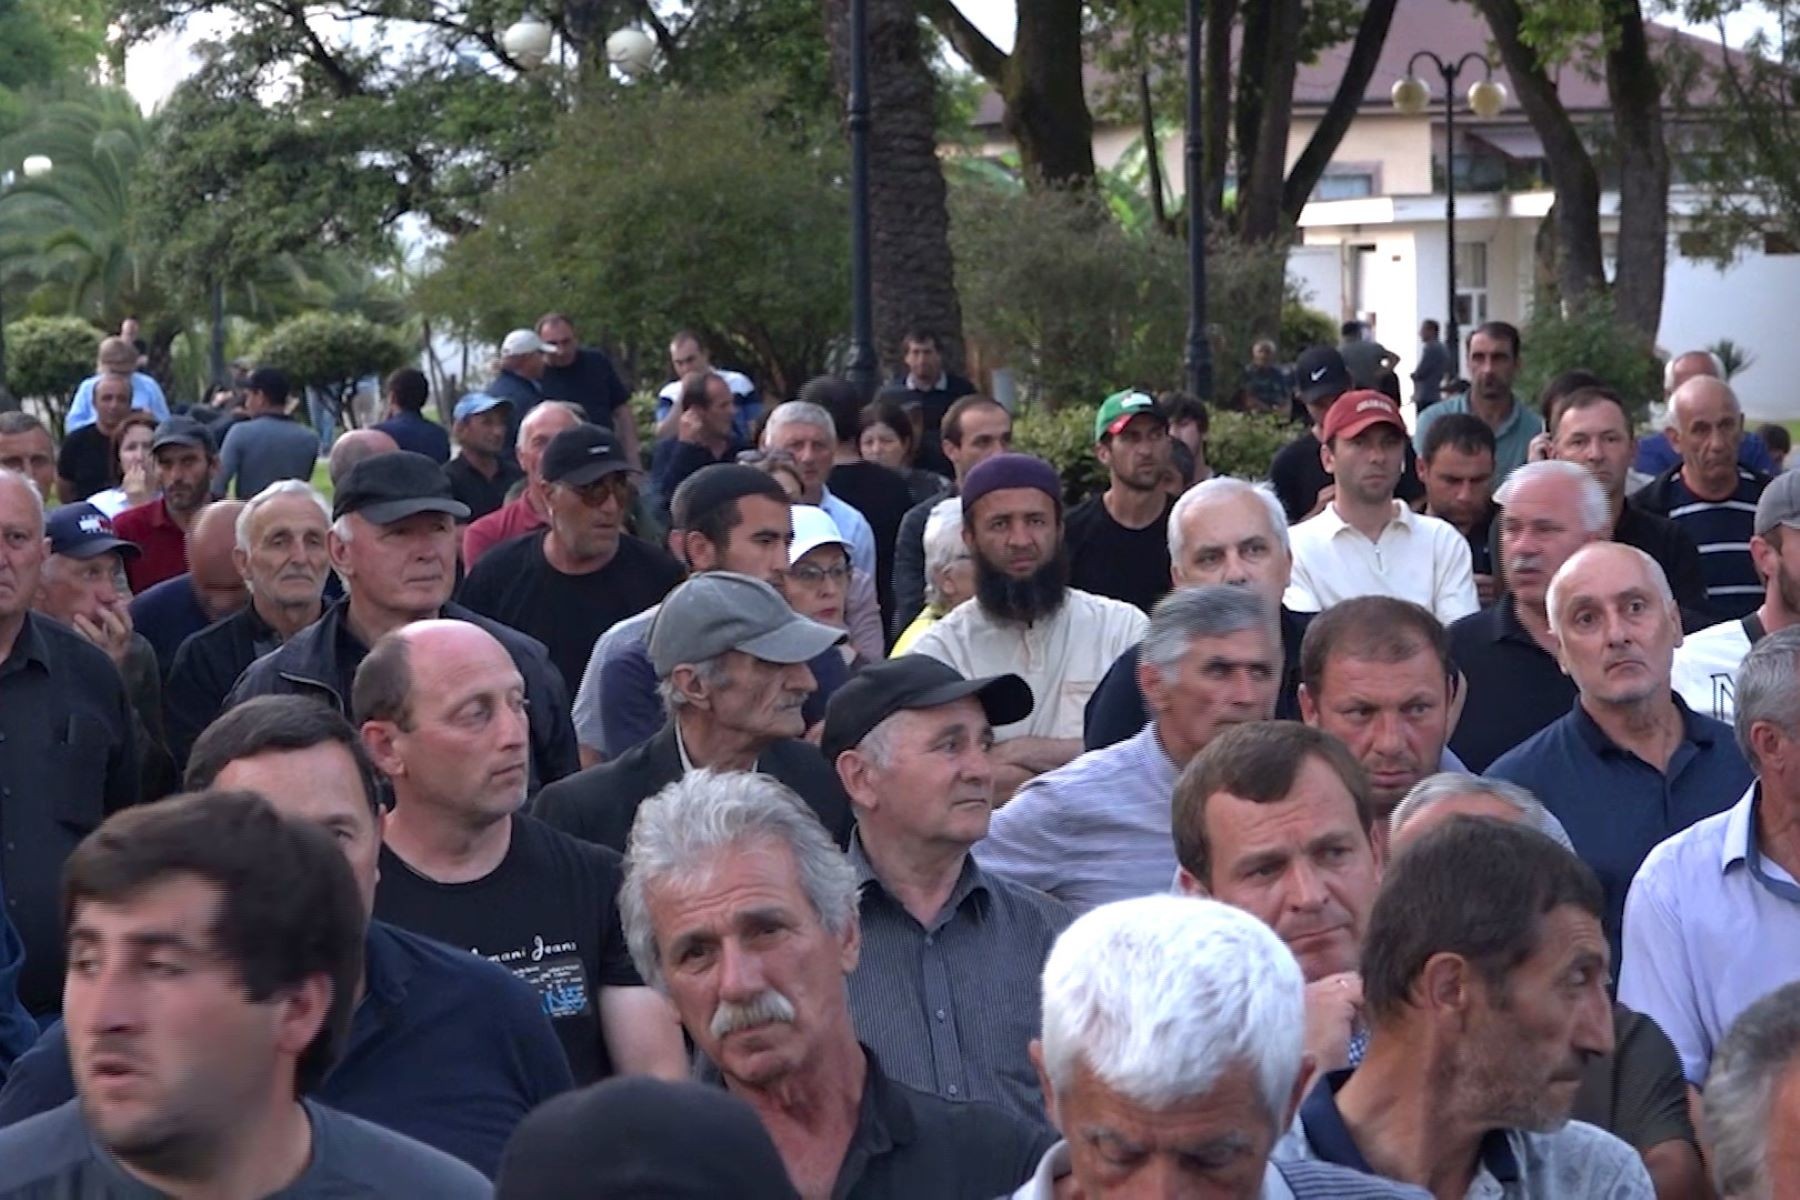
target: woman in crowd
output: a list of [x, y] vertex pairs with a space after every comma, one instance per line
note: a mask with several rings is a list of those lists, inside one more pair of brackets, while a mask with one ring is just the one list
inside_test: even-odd
[[873, 580], [852, 568], [849, 557], [849, 545], [830, 516], [818, 506], [795, 504], [792, 509], [794, 538], [790, 550], [790, 564], [780, 588], [795, 613], [847, 631], [850, 641], [841, 648], [852, 671], [882, 658], [883, 642]]
[[916, 430], [904, 407], [893, 400], [879, 397], [861, 412], [859, 447], [863, 460], [877, 463], [899, 473], [907, 480], [913, 503], [920, 503], [944, 491], [949, 483], [942, 475], [913, 465], [918, 448]]
[[925, 607], [900, 636], [893, 648], [893, 656], [907, 653], [922, 634], [956, 607], [973, 596], [975, 590], [973, 561], [962, 537], [962, 518], [959, 497], [948, 497], [934, 506], [927, 521], [923, 539], [925, 566]]
[[119, 512], [154, 500], [158, 494], [150, 449], [156, 423], [154, 416], [143, 410], [132, 410], [111, 437], [111, 471], [115, 486], [90, 496], [87, 500], [109, 518], [117, 516]]

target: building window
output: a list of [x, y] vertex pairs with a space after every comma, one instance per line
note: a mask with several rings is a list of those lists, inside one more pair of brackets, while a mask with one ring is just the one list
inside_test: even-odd
[[1327, 201], [1373, 197], [1376, 193], [1374, 172], [1366, 170], [1329, 171], [1320, 178], [1315, 188], [1312, 198], [1319, 201]]
[[1456, 313], [1458, 326], [1470, 328], [1488, 321], [1489, 305], [1487, 249], [1486, 242], [1459, 242], [1456, 246]]

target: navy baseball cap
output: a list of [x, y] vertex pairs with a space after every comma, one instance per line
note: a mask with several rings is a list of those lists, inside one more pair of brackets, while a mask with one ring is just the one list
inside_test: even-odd
[[970, 696], [978, 699], [992, 727], [1024, 720], [1033, 710], [1034, 698], [1028, 684], [1019, 676], [1011, 674], [968, 679], [953, 667], [925, 654], [908, 654], [863, 668], [837, 689], [828, 702], [820, 747], [829, 764], [845, 751], [856, 747], [880, 723], [898, 711], [935, 708]]
[[1339, 350], [1325, 346], [1314, 346], [1301, 353], [1295, 365], [1295, 383], [1303, 403], [1311, 404], [1327, 398], [1334, 398], [1349, 390], [1354, 384]]
[[507, 398], [480, 392], [466, 394], [453, 408], [453, 420], [459, 422], [501, 406], [511, 407], [512, 402]]
[[126, 557], [135, 558], [140, 554], [140, 547], [131, 541], [116, 537], [111, 519], [90, 503], [82, 502], [58, 507], [46, 514], [45, 533], [50, 543], [51, 553], [78, 559], [89, 559], [108, 552], [118, 552]]

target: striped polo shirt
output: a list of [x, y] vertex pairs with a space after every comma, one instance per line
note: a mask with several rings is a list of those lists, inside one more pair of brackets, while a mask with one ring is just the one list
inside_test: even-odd
[[1667, 515], [1691, 536], [1700, 551], [1702, 570], [1709, 606], [1716, 619], [1724, 620], [1744, 616], [1761, 604], [1765, 588], [1751, 557], [1749, 543], [1752, 536], [1757, 502], [1768, 480], [1739, 467], [1737, 488], [1728, 499], [1714, 502], [1701, 499], [1688, 489], [1678, 471], [1669, 481]]

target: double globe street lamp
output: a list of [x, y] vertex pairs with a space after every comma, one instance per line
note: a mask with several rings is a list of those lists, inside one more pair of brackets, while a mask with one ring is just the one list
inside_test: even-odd
[[[537, 13], [528, 12], [502, 33], [501, 44], [507, 54], [525, 70], [534, 70], [546, 61], [554, 45], [554, 28]], [[649, 35], [634, 27], [626, 27], [612, 33], [604, 42], [607, 62], [628, 77], [640, 76], [652, 70], [656, 45]]]

